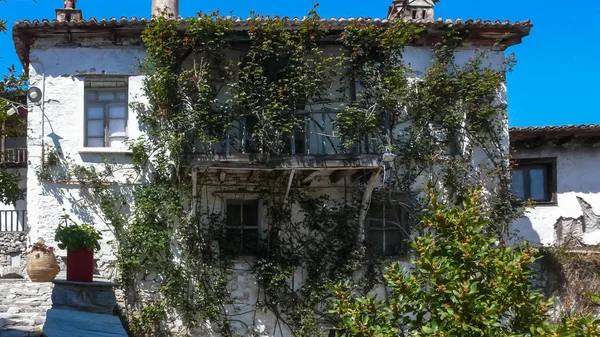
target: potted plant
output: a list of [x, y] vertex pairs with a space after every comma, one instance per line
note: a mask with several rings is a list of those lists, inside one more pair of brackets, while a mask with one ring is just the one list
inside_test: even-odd
[[62, 221], [56, 230], [55, 239], [59, 248], [67, 250], [67, 280], [78, 282], [93, 282], [94, 260], [94, 250], [99, 250], [102, 237], [101, 233], [89, 224], [78, 224], [70, 218], [67, 214], [61, 216]]
[[54, 254], [54, 248], [46, 245], [44, 240], [41, 237], [32, 247], [27, 259], [27, 272], [32, 282], [49, 282], [53, 280], [59, 272], [59, 268], [57, 260]]

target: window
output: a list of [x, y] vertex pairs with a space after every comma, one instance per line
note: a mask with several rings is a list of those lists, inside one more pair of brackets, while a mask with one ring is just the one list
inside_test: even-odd
[[127, 95], [127, 83], [124, 81], [116, 81], [112, 82], [87, 82], [85, 92], [85, 147], [124, 147], [124, 142], [127, 135], [127, 120], [128, 116]]
[[537, 158], [535, 159], [522, 159], [516, 160], [512, 175], [512, 190], [521, 200], [531, 200], [540, 203], [556, 203], [556, 158]]
[[388, 203], [372, 203], [369, 208], [365, 222], [367, 230], [367, 244], [376, 256], [402, 256], [406, 255], [408, 248], [407, 241], [409, 237], [409, 214], [401, 206]]
[[226, 239], [227, 245], [226, 249], [237, 255], [256, 255], [262, 236], [260, 232], [259, 209], [259, 200], [226, 200]]

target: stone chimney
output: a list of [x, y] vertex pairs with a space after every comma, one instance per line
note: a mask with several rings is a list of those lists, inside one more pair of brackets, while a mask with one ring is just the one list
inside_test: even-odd
[[76, 4], [77, 0], [64, 0], [64, 8], [60, 8], [55, 10], [56, 14], [56, 19], [61, 22], [65, 22], [78, 21], [82, 20], [82, 11], [76, 9]]
[[441, 0], [393, 0], [393, 5], [389, 7], [388, 16], [389, 20], [397, 19], [412, 20], [423, 20], [434, 21], [434, 5]]
[[173, 14], [176, 19], [179, 15], [179, 0], [152, 0], [152, 15], [161, 15], [163, 11]]

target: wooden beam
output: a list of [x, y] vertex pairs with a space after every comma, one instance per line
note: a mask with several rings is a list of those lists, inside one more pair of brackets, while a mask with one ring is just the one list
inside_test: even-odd
[[361, 242], [365, 240], [365, 234], [364, 222], [366, 218], [367, 210], [370, 203], [371, 197], [376, 184], [379, 177], [381, 173], [381, 169], [377, 169], [372, 175], [367, 185], [363, 194], [359, 216], [360, 240]]
[[286, 190], [285, 197], [284, 201], [287, 201], [291, 187], [295, 173], [295, 170], [291, 170], [289, 177], [289, 178]]
[[302, 183], [305, 184], [309, 183], [317, 176], [321, 174], [322, 170], [315, 170], [315, 171], [310, 173], [307, 177], [303, 179]]
[[192, 178], [192, 197], [191, 212], [190, 212], [192, 217], [195, 217], [197, 212], [198, 193], [197, 189], [198, 185], [197, 166], [192, 166], [191, 172]]
[[198, 154], [193, 156], [192, 164], [201, 167], [207, 167], [219, 169], [260, 170], [316, 170], [320, 169], [339, 170], [354, 170], [359, 168], [374, 169], [379, 167], [379, 155], [369, 154], [356, 155], [338, 154], [308, 155], [299, 155], [279, 157], [278, 156], [268, 159], [268, 156], [260, 154], [220, 154], [210, 155]]
[[379, 155], [363, 154], [365, 155], [346, 155], [332, 154], [330, 155], [301, 155], [271, 158], [267, 166], [274, 169], [303, 169], [307, 170], [322, 169], [345, 169], [368, 168], [379, 168]]

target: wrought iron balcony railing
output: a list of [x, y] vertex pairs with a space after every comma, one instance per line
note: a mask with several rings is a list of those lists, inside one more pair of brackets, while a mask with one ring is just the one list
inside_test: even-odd
[[[365, 142], [350, 148], [343, 149], [341, 140], [336, 131], [336, 119], [337, 113], [333, 112], [312, 112], [302, 114], [302, 125], [292, 133], [288, 143], [281, 153], [291, 155], [322, 155], [348, 153], [359, 154], [375, 154], [379, 147], [371, 142]], [[253, 132], [256, 119], [252, 117], [246, 117], [233, 122], [230, 130], [226, 136], [221, 142], [210, 143], [208, 151], [212, 153], [219, 154], [261, 153], [269, 151], [264, 149], [264, 145], [261, 139], [256, 139], [252, 137]]]

